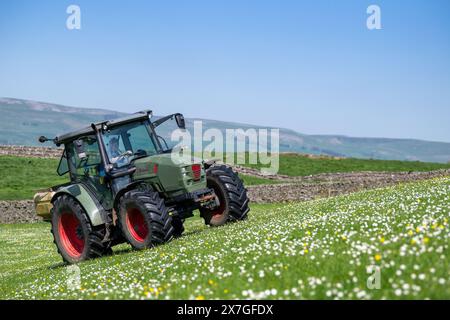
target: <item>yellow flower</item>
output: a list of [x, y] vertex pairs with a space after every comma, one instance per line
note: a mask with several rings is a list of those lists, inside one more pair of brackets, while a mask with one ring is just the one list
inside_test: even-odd
[[385, 242], [385, 238], [383, 237], [381, 237], [380, 240], [381, 243], [384, 243]]
[[309, 230], [305, 233], [308, 235], [311, 235], [311, 232]]
[[376, 254], [375, 257], [374, 255], [375, 261], [380, 261], [382, 257], [380, 254]]
[[195, 299], [198, 300], [203, 300], [206, 298], [202, 295], [197, 296]]
[[417, 232], [415, 233], [419, 233], [421, 231], [420, 227], [416, 227], [415, 231]]
[[428, 237], [424, 237], [423, 240], [424, 244], [428, 244], [430, 239]]
[[343, 241], [347, 240], [347, 238], [344, 234], [341, 238], [343, 239], [341, 240], [345, 240]]
[[214, 281], [210, 279], [209, 281], [208, 279], [208, 283], [211, 285], [215, 284], [214, 283]]
[[226, 294], [230, 291], [228, 289], [224, 289], [224, 293]]
[[409, 230], [408, 233], [408, 235], [412, 236], [413, 235], [413, 231], [411, 230]]
[[304, 249], [304, 253], [307, 254], [309, 252], [308, 249]]
[[415, 239], [411, 239], [411, 243], [413, 246], [416, 242], [416, 240]]

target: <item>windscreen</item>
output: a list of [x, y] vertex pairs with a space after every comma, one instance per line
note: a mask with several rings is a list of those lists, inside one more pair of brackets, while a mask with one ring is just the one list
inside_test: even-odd
[[129, 152], [133, 155], [138, 156], [147, 156], [157, 154], [158, 150], [153, 140], [153, 137], [149, 128], [148, 122], [144, 121], [142, 122], [132, 123], [124, 125], [108, 130], [103, 133], [103, 139], [107, 154], [111, 163], [113, 163], [122, 156]]
[[171, 150], [178, 142], [176, 141], [172, 141], [172, 134], [175, 130], [179, 130], [179, 128], [176, 122], [175, 117], [173, 117], [158, 125], [155, 129], [158, 138], [162, 148], [165, 151]]

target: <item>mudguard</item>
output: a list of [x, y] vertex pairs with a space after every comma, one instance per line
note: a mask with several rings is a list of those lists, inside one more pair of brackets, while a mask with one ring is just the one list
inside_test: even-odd
[[53, 196], [51, 202], [53, 202], [59, 195], [63, 194], [67, 194], [75, 198], [80, 204], [83, 208], [90, 219], [92, 225], [95, 226], [101, 225], [107, 223], [108, 216], [105, 210], [97, 200], [93, 198], [87, 188], [83, 184], [77, 183], [79, 184], [73, 184], [59, 188]]
[[[128, 191], [133, 189], [139, 185], [143, 184], [142, 183], [142, 181], [136, 181], [130, 183], [124, 187], [115, 195], [113, 203], [113, 208], [117, 209], [119, 204], [120, 198]], [[152, 189], [154, 188], [148, 187]]]

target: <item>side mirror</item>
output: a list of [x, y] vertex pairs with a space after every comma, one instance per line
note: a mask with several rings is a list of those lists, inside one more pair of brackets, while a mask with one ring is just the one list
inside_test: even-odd
[[50, 139], [44, 136], [40, 136], [38, 139], [38, 140], [40, 143], [44, 143], [48, 141], [52, 141], [58, 148], [60, 146], [60, 142], [59, 144], [56, 137], [52, 139]]
[[185, 129], [185, 120], [183, 115], [179, 113], [178, 112], [175, 116], [176, 122], [179, 128], [181, 129]]
[[80, 160], [83, 160], [87, 158], [87, 156], [84, 149], [84, 145], [83, 140], [79, 139], [74, 141], [74, 145], [78, 156]]

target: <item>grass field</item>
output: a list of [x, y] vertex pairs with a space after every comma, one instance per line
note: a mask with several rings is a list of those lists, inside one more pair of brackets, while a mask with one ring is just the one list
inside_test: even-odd
[[[371, 171], [386, 171], [390, 172], [411, 171], [430, 171], [445, 168], [450, 168], [450, 163], [433, 163], [413, 161], [381, 160], [347, 158], [341, 159], [335, 159], [326, 157], [322, 158], [312, 158], [297, 154], [280, 154], [280, 163], [279, 174], [291, 176], [304, 176], [323, 173], [348, 172]], [[258, 169], [265, 166], [258, 164], [256, 165], [245, 165], [249, 167]]]
[[[21, 157], [4, 156], [0, 156], [0, 196], [0, 200], [10, 200], [31, 199], [37, 189], [46, 188], [66, 181], [67, 177], [59, 177], [56, 173], [56, 168], [59, 160], [53, 159], [25, 158]], [[286, 154], [280, 156], [280, 169], [278, 173], [293, 176], [300, 176], [331, 172], [370, 171], [429, 171], [442, 168], [450, 168], [450, 164], [399, 161], [348, 159], [336, 160], [328, 158], [313, 159], [297, 155]], [[240, 175], [246, 185], [268, 184], [277, 183], [276, 181], [244, 175]], [[256, 164], [254, 168], [260, 168]]]
[[57, 175], [56, 170], [59, 160], [53, 159], [30, 158], [9, 156], [0, 156], [0, 200], [10, 200], [31, 199], [33, 196], [36, 190], [49, 187], [67, 181], [68, 177], [61, 177]]
[[[69, 298], [104, 299], [120, 298], [131, 299], [212, 299], [216, 298], [287, 299], [378, 299], [382, 298], [399, 299], [450, 299], [450, 257], [449, 253], [450, 235], [450, 178], [441, 178], [388, 188], [356, 193], [349, 195], [300, 203], [261, 205], [252, 205], [249, 220], [217, 228], [206, 228], [200, 219], [188, 219], [185, 235], [165, 245], [139, 252], [131, 251], [128, 245], [117, 246], [114, 255], [79, 264], [81, 280], [80, 287], [71, 289], [67, 287], [68, 276], [76, 273], [73, 269], [62, 264], [50, 237], [49, 225], [44, 223], [15, 225], [0, 225], [0, 299], [65, 299]], [[367, 285], [369, 266], [380, 267], [380, 289], [370, 289]]]

